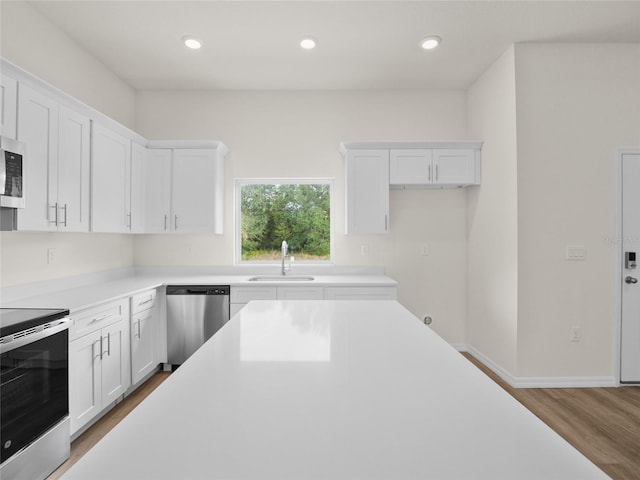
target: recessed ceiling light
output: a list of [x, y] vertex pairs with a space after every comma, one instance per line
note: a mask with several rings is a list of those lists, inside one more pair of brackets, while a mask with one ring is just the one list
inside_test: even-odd
[[196, 50], [201, 48], [202, 44], [203, 43], [199, 40], [193, 37], [189, 36], [184, 36], [183, 39], [184, 45], [188, 48]]
[[315, 48], [317, 44], [317, 40], [315, 38], [311, 37], [306, 37], [301, 40], [300, 45], [303, 49], [309, 50]]
[[436, 48], [441, 42], [441, 38], [438, 36], [428, 36], [422, 40], [420, 44], [423, 49], [427, 50], [431, 50]]

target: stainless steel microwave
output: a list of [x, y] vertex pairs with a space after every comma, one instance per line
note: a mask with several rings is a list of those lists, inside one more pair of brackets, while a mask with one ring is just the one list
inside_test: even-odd
[[26, 147], [24, 143], [5, 137], [0, 137], [0, 207], [25, 208], [24, 183], [24, 162]]

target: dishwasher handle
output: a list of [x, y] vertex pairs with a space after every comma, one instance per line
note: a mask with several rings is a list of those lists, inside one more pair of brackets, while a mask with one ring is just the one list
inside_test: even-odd
[[166, 294], [169, 295], [230, 295], [230, 285], [186, 285], [176, 286], [170, 285], [166, 287]]

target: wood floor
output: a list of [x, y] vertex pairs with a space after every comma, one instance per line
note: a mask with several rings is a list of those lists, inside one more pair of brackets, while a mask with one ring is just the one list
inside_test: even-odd
[[[551, 427], [614, 480], [640, 480], [640, 387], [549, 389], [514, 389], [468, 354], [463, 354], [473, 363], [532, 412]], [[168, 377], [169, 373], [160, 371], [118, 405], [72, 443], [70, 459], [50, 476], [49, 480], [57, 479], [66, 471], [149, 394]]]

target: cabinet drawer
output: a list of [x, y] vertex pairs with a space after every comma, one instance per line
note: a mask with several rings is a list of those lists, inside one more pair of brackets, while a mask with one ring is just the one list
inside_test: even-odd
[[149, 309], [155, 307], [157, 302], [157, 289], [147, 291], [131, 296], [131, 311], [132, 315]]
[[231, 287], [230, 292], [230, 303], [247, 303], [252, 300], [277, 300], [277, 287]]
[[70, 341], [95, 331], [129, 316], [129, 310], [128, 299], [124, 299], [119, 301], [106, 303], [102, 305], [81, 311], [70, 316], [72, 323], [69, 334]]

